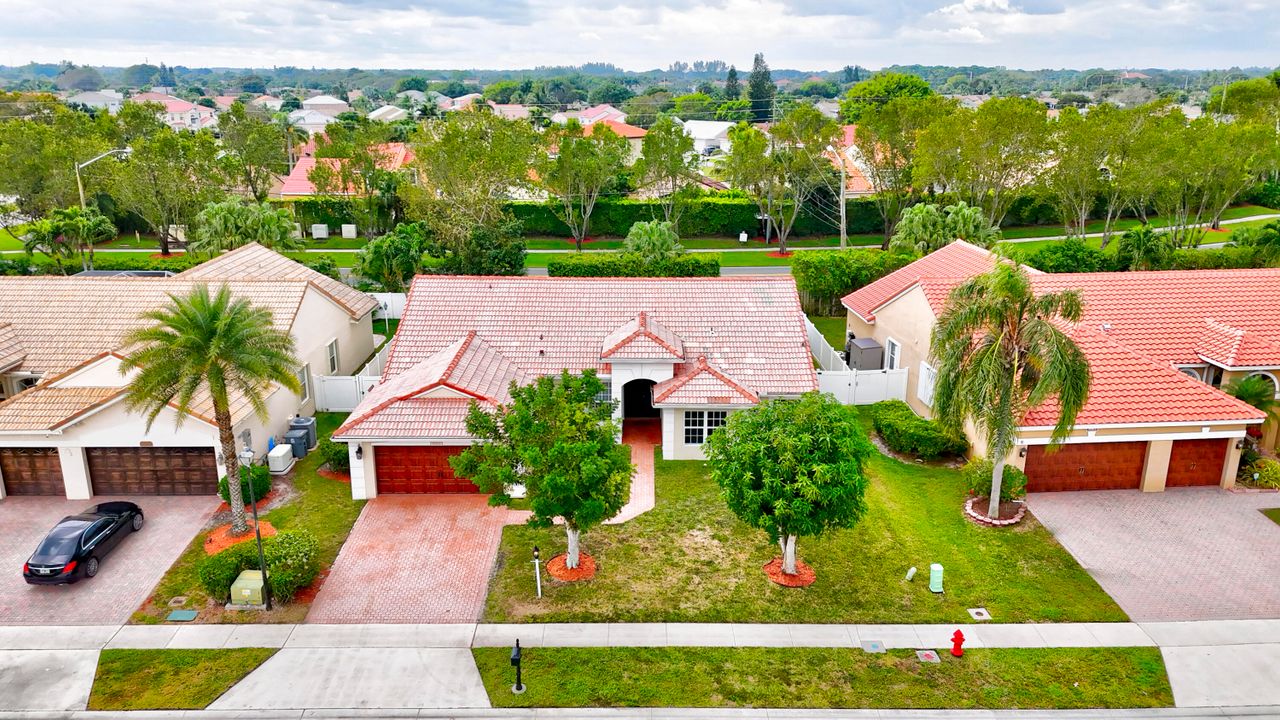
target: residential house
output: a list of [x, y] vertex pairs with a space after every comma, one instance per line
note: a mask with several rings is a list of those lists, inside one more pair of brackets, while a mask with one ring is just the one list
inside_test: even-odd
[[97, 91], [89, 91], [77, 93], [66, 98], [65, 103], [80, 105], [98, 110], [105, 110], [112, 115], [118, 113], [124, 101], [123, 94], [110, 88]]
[[527, 383], [542, 375], [595, 370], [604, 381], [621, 422], [660, 426], [664, 459], [703, 459], [703, 443], [732, 413], [769, 398], [794, 398], [818, 386], [794, 279], [788, 276], [747, 276], [716, 278], [594, 278], [422, 276], [415, 279], [379, 385], [372, 388], [333, 437], [349, 445], [353, 497], [368, 498], [383, 493], [476, 492], [469, 480], [455, 477], [447, 461], [476, 440], [466, 433], [464, 418], [473, 400], [488, 410], [509, 400], [509, 383]]
[[326, 115], [330, 117], [335, 117], [340, 114], [351, 110], [350, 106], [344, 101], [330, 95], [320, 95], [300, 101], [302, 110], [308, 110]]
[[865, 161], [865, 157], [855, 142], [856, 134], [856, 125], [844, 125], [833, 153], [829, 152], [825, 154], [835, 167], [843, 173], [846, 198], [866, 197], [874, 194], [875, 189], [870, 179], [871, 173]]
[[694, 143], [694, 151], [701, 155], [706, 155], [718, 151], [726, 153], [730, 151], [729, 131], [736, 123], [724, 121], [686, 120], [680, 122], [686, 134], [692, 138]]
[[221, 112], [229, 110], [233, 104], [239, 101], [240, 99], [238, 95], [220, 95], [212, 98], [216, 106], [216, 110]]
[[164, 106], [160, 116], [163, 122], [175, 130], [195, 131], [215, 128], [217, 123], [215, 109], [191, 103], [173, 96], [152, 91], [137, 94], [128, 99], [134, 103], [157, 103]]
[[282, 109], [283, 101], [281, 98], [266, 94], [264, 94], [250, 101], [251, 105], [260, 107], [272, 112], [277, 112]]
[[7, 398], [0, 405], [0, 495], [59, 495], [84, 500], [96, 495], [215, 494], [217, 481], [236, 460], [222, 457], [208, 393], [198, 393], [190, 415], [181, 419], [173, 407], [163, 410], [148, 429], [145, 416], [128, 409], [123, 401], [130, 376], [120, 373], [124, 336], [147, 323], [140, 314], [166, 306], [170, 295], [184, 295], [197, 285], [228, 286], [234, 295], [269, 311], [274, 325], [293, 336], [300, 365], [301, 396], [276, 385], [266, 391], [269, 420], [263, 424], [243, 396], [233, 390], [231, 412], [237, 437], [248, 429], [256, 455], [266, 452], [269, 437], [281, 437], [293, 415], [315, 413], [313, 385], [316, 376], [354, 374], [375, 351], [370, 318], [378, 303], [371, 297], [254, 243], [230, 252], [170, 278], [105, 277], [0, 277], [0, 396]]
[[491, 101], [487, 103], [494, 113], [500, 117], [511, 120], [524, 120], [530, 118], [530, 107], [519, 104], [499, 104]]
[[291, 122], [300, 129], [311, 135], [323, 132], [327, 125], [336, 121], [332, 116], [314, 110], [302, 109], [291, 112], [288, 117]]
[[618, 122], [625, 122], [628, 114], [609, 104], [599, 104], [585, 109], [557, 112], [550, 118], [552, 122], [563, 124], [570, 119], [577, 119], [582, 125], [589, 125], [596, 122], [611, 120]]
[[402, 108], [391, 105], [383, 105], [368, 114], [368, 120], [383, 122], [395, 122], [409, 118], [409, 112]]
[[[1031, 409], [1021, 421], [1010, 463], [1026, 471], [1029, 490], [1139, 489], [1152, 492], [1180, 486], [1233, 486], [1245, 435], [1261, 435], [1266, 448], [1275, 448], [1277, 429], [1260, 411], [1229, 396], [1220, 388], [1235, 378], [1261, 374], [1280, 390], [1280, 327], [1274, 323], [1274, 308], [1280, 307], [1280, 269], [1048, 274], [1027, 269], [1036, 292], [1080, 291], [1085, 312], [1081, 322], [1064, 327], [1088, 358], [1092, 379], [1089, 397], [1064, 445], [1051, 452], [1047, 446], [1059, 413], [1053, 402]], [[936, 373], [929, 356], [930, 332], [953, 287], [1003, 262], [985, 250], [959, 240], [844, 297], [849, 333], [858, 338], [872, 338], [884, 348], [885, 368], [908, 370], [906, 401], [922, 416], [930, 417]], [[971, 426], [967, 432], [979, 454], [985, 443]]]
[[632, 164], [641, 157], [643, 146], [643, 139], [647, 132], [645, 129], [614, 120], [606, 120], [584, 126], [584, 135], [590, 135], [595, 127], [607, 127], [620, 136], [628, 140], [629, 147], [628, 164]]
[[470, 108], [473, 104], [482, 100], [483, 96], [479, 93], [470, 93], [454, 98], [449, 98], [442, 96], [437, 100], [437, 104], [442, 110], [449, 111], [456, 111]]
[[[271, 193], [272, 198], [283, 199], [314, 196], [318, 191], [310, 178], [311, 171], [320, 163], [336, 164], [340, 160], [333, 158], [314, 158], [314, 145], [309, 143], [303, 146], [301, 155], [296, 161], [291, 171]], [[398, 171], [404, 168], [414, 160], [413, 150], [406, 143], [385, 143], [380, 149], [383, 155], [382, 170]]]

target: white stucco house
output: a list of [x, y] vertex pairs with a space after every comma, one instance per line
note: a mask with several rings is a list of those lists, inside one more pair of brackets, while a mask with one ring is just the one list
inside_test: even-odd
[[707, 154], [712, 151], [717, 150], [728, 153], [730, 150], [729, 131], [736, 123], [724, 121], [692, 120], [681, 121], [686, 134], [693, 139], [695, 152], [702, 154]]
[[139, 314], [164, 306], [172, 295], [184, 295], [197, 285], [228, 286], [233, 294], [268, 310], [276, 327], [293, 335], [300, 366], [301, 396], [279, 386], [267, 390], [268, 422], [262, 423], [241, 395], [233, 394], [231, 411], [237, 436], [248, 428], [255, 453], [265, 454], [269, 436], [281, 437], [294, 414], [314, 414], [313, 379], [320, 375], [352, 375], [375, 351], [370, 318], [378, 303], [369, 296], [258, 245], [249, 244], [170, 278], [56, 276], [0, 278], [0, 467], [0, 499], [7, 495], [59, 495], [82, 500], [97, 495], [195, 495], [216, 493], [217, 480], [227, 472], [208, 398], [198, 396], [192, 413], [179, 426], [176, 408], [165, 409], [148, 430], [143, 416], [125, 408], [124, 397], [129, 377], [120, 373], [125, 335], [145, 322]]
[[331, 117], [335, 117], [340, 114], [351, 110], [349, 104], [339, 98], [329, 95], [318, 95], [301, 101], [301, 109], [313, 111], [327, 115]]
[[717, 278], [598, 278], [422, 276], [415, 279], [379, 385], [372, 388], [332, 438], [349, 446], [353, 497], [368, 498], [387, 493], [448, 493], [477, 492], [468, 479], [455, 477], [447, 460], [474, 442], [464, 428], [470, 402], [489, 408], [509, 401], [509, 387], [545, 375], [594, 369], [606, 384], [621, 422], [659, 425], [664, 459], [703, 459], [702, 444], [733, 413], [767, 398], [796, 397], [818, 386], [795, 282], [790, 276], [745, 276]]

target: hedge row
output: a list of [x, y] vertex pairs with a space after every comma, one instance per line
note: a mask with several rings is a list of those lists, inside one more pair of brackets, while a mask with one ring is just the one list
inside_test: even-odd
[[795, 278], [806, 313], [825, 316], [842, 315], [844, 311], [840, 306], [840, 298], [911, 262], [915, 257], [911, 255], [883, 252], [879, 250], [850, 249], [842, 250], [796, 252], [792, 260], [792, 274]]
[[[1022, 259], [1024, 263], [1045, 272], [1056, 273], [1087, 272], [1121, 272], [1129, 270], [1117, 253], [1102, 250], [1087, 245], [1079, 238], [1072, 238], [1045, 247]], [[1200, 249], [1178, 249], [1172, 253], [1167, 267], [1158, 269], [1184, 270], [1203, 269], [1234, 269], [1267, 267], [1275, 263], [1275, 258], [1259, 248], [1248, 246], [1229, 246], [1220, 248]]]
[[707, 253], [690, 253], [676, 256], [659, 262], [646, 264], [640, 256], [630, 253], [602, 253], [562, 254], [553, 257], [548, 263], [547, 269], [550, 276], [571, 277], [718, 277], [720, 273], [719, 255]]
[[[200, 254], [175, 254], [169, 257], [154, 257], [146, 253], [131, 253], [127, 254], [94, 257], [94, 266], [95, 270], [148, 270], [178, 273], [191, 268], [207, 260], [207, 256]], [[54, 275], [61, 274], [53, 261], [44, 256], [37, 255], [30, 258], [6, 259], [0, 260], [0, 275]], [[62, 266], [68, 275], [80, 272], [81, 266], [79, 259], [71, 258], [64, 261]]]
[[927, 460], [948, 456], [960, 456], [968, 451], [969, 445], [965, 437], [949, 434], [935, 421], [922, 418], [916, 414], [907, 403], [896, 399], [872, 404], [869, 408], [873, 421], [873, 427], [888, 447], [894, 451]]

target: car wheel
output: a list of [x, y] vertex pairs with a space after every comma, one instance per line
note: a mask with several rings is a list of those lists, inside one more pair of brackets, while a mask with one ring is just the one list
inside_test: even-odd
[[85, 569], [86, 577], [92, 578], [96, 575], [99, 569], [99, 560], [95, 557], [90, 557], [86, 564]]
[[134, 515], [131, 526], [134, 533], [142, 529], [144, 523], [144, 519], [143, 514], [139, 513]]

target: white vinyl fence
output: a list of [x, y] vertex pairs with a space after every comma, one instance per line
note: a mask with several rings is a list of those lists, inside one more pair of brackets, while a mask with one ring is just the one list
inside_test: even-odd
[[370, 293], [381, 306], [375, 312], [377, 319], [400, 319], [403, 315], [407, 297], [406, 293]]
[[833, 394], [840, 402], [850, 405], [865, 405], [892, 399], [905, 400], [908, 374], [908, 369], [862, 371], [852, 370], [836, 371], [818, 370], [819, 391]]
[[844, 371], [849, 369], [839, 352], [828, 343], [826, 339], [806, 315], [805, 322], [808, 338], [813, 356], [823, 370], [836, 371]]
[[387, 342], [375, 355], [355, 376], [319, 376], [314, 378], [317, 411], [353, 411], [367, 392], [379, 382], [391, 346]]

